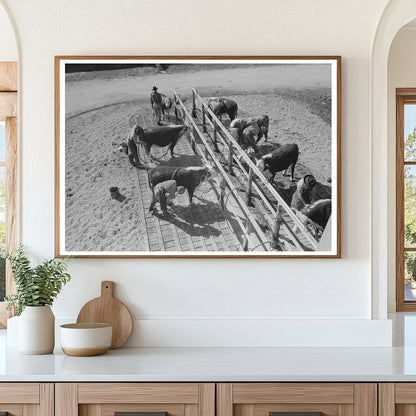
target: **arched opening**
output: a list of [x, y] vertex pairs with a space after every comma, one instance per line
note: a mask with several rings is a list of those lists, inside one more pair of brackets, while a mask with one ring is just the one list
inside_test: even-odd
[[[416, 40], [416, 21], [412, 20], [399, 30], [392, 41], [388, 61], [388, 118], [387, 122], [388, 136], [388, 195], [390, 204], [396, 199], [396, 207], [389, 205], [388, 236], [388, 247], [389, 253], [396, 252], [396, 262], [392, 261], [388, 264], [389, 287], [388, 294], [388, 310], [392, 312], [396, 310], [401, 311], [416, 311], [416, 253], [415, 249], [416, 233], [416, 222], [414, 221], [416, 185], [414, 180], [416, 169], [414, 158], [414, 144], [416, 121], [416, 56], [413, 46]], [[396, 181], [390, 181], [391, 177], [396, 177]], [[396, 222], [393, 217], [396, 210]], [[389, 258], [393, 260], [394, 256], [390, 254]]]
[[[374, 40], [372, 53], [371, 80], [371, 106], [372, 122], [371, 127], [372, 149], [372, 247], [372, 310], [373, 318], [386, 319], [387, 313], [396, 311], [395, 269], [396, 265], [396, 229], [395, 225], [396, 211], [395, 195], [396, 189], [396, 158], [395, 145], [396, 141], [395, 126], [396, 109], [395, 100], [395, 89], [404, 85], [397, 85], [397, 79], [390, 76], [393, 69], [400, 76], [395, 60], [397, 50], [395, 40], [400, 38], [401, 34], [410, 30], [416, 32], [410, 25], [405, 26], [416, 17], [416, 4], [411, 0], [401, 0], [396, 2], [389, 3], [380, 20]], [[389, 55], [392, 48], [392, 60], [389, 60]], [[407, 83], [407, 79], [403, 79], [403, 83]], [[414, 83], [416, 87], [416, 77]]]

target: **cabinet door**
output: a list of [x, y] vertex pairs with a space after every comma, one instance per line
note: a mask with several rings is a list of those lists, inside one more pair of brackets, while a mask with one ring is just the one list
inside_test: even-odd
[[416, 416], [416, 383], [379, 383], [379, 416]]
[[377, 385], [373, 383], [233, 383], [219, 383], [217, 387], [217, 416], [377, 416]]
[[215, 384], [211, 383], [58, 383], [55, 387], [55, 416], [112, 416], [124, 413], [131, 416], [215, 416]]
[[0, 415], [15, 416], [54, 416], [54, 385], [51, 383], [0, 383]]

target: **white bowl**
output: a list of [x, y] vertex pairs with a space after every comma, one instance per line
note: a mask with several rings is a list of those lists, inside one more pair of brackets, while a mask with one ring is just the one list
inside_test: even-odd
[[64, 353], [74, 356], [89, 356], [102, 354], [108, 350], [111, 346], [112, 336], [112, 326], [105, 323], [73, 323], [69, 324], [61, 325], [60, 330], [60, 335], [61, 347]]

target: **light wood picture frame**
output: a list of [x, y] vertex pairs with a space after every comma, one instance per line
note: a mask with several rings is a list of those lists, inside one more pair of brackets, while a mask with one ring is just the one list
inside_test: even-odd
[[71, 255], [81, 257], [166, 257], [335, 258], [341, 257], [341, 58], [337, 56], [233, 56], [229, 57], [191, 56], [55, 56], [55, 256]]

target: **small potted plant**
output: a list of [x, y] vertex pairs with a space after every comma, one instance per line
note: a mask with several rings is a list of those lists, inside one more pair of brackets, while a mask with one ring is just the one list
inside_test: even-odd
[[19, 351], [26, 354], [47, 354], [52, 352], [54, 348], [55, 318], [51, 309], [51, 305], [65, 284], [71, 279], [68, 271], [67, 258], [47, 260], [36, 266], [31, 265], [22, 245], [14, 251], [5, 253], [6, 257], [10, 262], [11, 268], [16, 286], [16, 293], [5, 297], [9, 310], [13, 310], [15, 315], [19, 316]]

